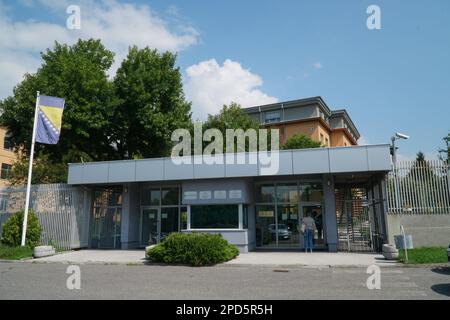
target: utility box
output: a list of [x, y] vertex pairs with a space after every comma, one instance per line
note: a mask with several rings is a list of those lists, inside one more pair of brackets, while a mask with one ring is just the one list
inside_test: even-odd
[[413, 249], [413, 242], [412, 235], [405, 235], [405, 241], [403, 235], [394, 235], [395, 245], [397, 249], [405, 249], [405, 244], [403, 243], [406, 242], [406, 249]]

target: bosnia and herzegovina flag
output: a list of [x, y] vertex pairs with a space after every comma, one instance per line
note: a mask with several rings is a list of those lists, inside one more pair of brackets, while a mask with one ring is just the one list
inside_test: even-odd
[[45, 96], [39, 96], [38, 115], [36, 133], [36, 142], [47, 144], [57, 144], [61, 131], [62, 117], [64, 106], [65, 100], [61, 98]]

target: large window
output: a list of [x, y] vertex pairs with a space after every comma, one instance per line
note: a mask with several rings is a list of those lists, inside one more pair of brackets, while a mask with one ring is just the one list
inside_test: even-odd
[[239, 229], [239, 205], [192, 205], [191, 208], [191, 229]]
[[280, 115], [280, 111], [273, 111], [271, 112], [266, 112], [265, 115], [265, 123], [268, 123], [279, 122], [281, 118]]

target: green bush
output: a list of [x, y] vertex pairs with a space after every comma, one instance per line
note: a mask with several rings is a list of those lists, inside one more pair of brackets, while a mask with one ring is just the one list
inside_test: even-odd
[[221, 234], [193, 233], [172, 233], [160, 244], [148, 250], [147, 253], [151, 261], [172, 264], [187, 264], [195, 266], [208, 265], [229, 261], [239, 255], [239, 251], [235, 245], [231, 245], [223, 238]]
[[[3, 226], [3, 230], [2, 234], [1, 243], [7, 246], [15, 247], [21, 245], [21, 241], [23, 220], [24, 212], [22, 211], [13, 215], [7, 220]], [[27, 225], [26, 242], [26, 246], [33, 248], [39, 245], [40, 241], [41, 232], [41, 228], [40, 223], [35, 213], [29, 210], [28, 217]]]

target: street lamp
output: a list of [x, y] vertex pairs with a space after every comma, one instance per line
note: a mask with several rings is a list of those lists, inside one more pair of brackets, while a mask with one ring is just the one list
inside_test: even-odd
[[396, 206], [396, 210], [400, 210], [401, 204], [402, 203], [401, 198], [400, 200], [401, 195], [399, 191], [397, 178], [396, 157], [396, 152], [397, 148], [395, 145], [395, 141], [401, 139], [406, 140], [410, 138], [408, 135], [401, 133], [397, 132], [391, 139], [392, 143], [391, 147], [391, 151], [393, 166], [394, 180], [393, 178], [394, 186], [394, 194]]

